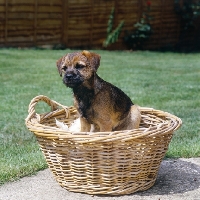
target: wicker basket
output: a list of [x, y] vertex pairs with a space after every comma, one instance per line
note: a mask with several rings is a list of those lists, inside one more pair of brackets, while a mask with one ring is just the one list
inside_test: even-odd
[[[139, 129], [123, 131], [86, 133], [82, 132], [72, 133], [65, 131], [57, 127], [55, 122], [55, 118], [67, 124], [72, 123], [78, 116], [75, 107], [66, 107], [44, 96], [37, 96], [30, 102], [29, 109], [29, 114], [26, 120], [26, 124], [29, 130], [34, 133], [44, 154], [49, 167], [60, 185], [70, 191], [92, 194], [104, 194], [117, 195], [133, 193], [133, 192], [146, 190], [152, 186], [155, 182], [160, 164], [167, 150], [174, 131], [178, 129], [182, 123], [180, 119], [175, 116], [168, 113], [150, 108], [140, 108], [142, 115], [142, 120]], [[44, 101], [51, 107], [52, 111], [44, 114], [36, 114], [35, 107], [39, 101]]]

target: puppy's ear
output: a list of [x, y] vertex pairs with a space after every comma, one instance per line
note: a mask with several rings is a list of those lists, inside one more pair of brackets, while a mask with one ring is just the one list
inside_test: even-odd
[[62, 61], [63, 57], [62, 56], [59, 60], [58, 59], [56, 63], [58, 71], [61, 77], [62, 77]]
[[89, 61], [91, 66], [91, 68], [92, 66], [95, 71], [95, 73], [100, 65], [100, 59], [101, 59], [100, 55], [99, 55], [95, 53], [93, 53], [85, 50], [82, 52], [82, 56], [83, 54]]

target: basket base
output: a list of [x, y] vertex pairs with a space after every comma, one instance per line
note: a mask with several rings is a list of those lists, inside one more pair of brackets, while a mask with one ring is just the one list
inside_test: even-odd
[[124, 195], [131, 194], [136, 192], [148, 190], [149, 189], [155, 184], [156, 178], [152, 180], [144, 182], [145, 181], [137, 181], [137, 183], [133, 182], [134, 183], [127, 183], [125, 184], [119, 183], [119, 186], [108, 187], [97, 185], [77, 185], [73, 183], [70, 183], [68, 184], [59, 179], [56, 179], [56, 176], [55, 178], [57, 182], [58, 182], [60, 186], [67, 190], [71, 192], [84, 193], [92, 195], [112, 195], [110, 196]]

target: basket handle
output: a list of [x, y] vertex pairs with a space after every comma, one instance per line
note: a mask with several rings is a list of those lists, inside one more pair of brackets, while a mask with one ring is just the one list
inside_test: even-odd
[[[68, 109], [68, 107], [58, 103], [58, 102], [55, 101], [50, 99], [49, 97], [43, 95], [39, 95], [32, 99], [29, 105], [28, 111], [28, 115], [26, 119], [25, 118], [26, 125], [27, 123], [33, 116], [34, 115], [36, 114], [35, 107], [38, 102], [43, 101], [48, 104], [51, 108], [51, 110], [52, 112], [58, 109], [59, 107], [59, 106], [63, 108], [66, 112], [66, 116], [70, 115], [69, 114]], [[44, 118], [49, 116], [48, 114], [50, 113], [47, 113], [47, 114], [42, 117]]]

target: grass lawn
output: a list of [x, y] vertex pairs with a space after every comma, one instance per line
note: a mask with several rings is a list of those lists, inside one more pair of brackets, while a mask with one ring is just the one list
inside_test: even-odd
[[[146, 107], [151, 107], [169, 112], [176, 115], [182, 119], [183, 123], [182, 127], [175, 133], [166, 156], [169, 157], [195, 157], [200, 156], [200, 75], [200, 54], [159, 53], [157, 52], [132, 52], [118, 51], [114, 52], [104, 51], [95, 51], [101, 55], [101, 66], [98, 73], [101, 77], [119, 87], [130, 96], [134, 103]], [[71, 90], [64, 86], [56, 68], [55, 61], [70, 50], [32, 50], [0, 49], [0, 134], [0, 184], [14, 180], [20, 177], [35, 173], [37, 171], [47, 167], [46, 163], [41, 152], [34, 136], [25, 127], [24, 120], [27, 115], [28, 106], [32, 98], [41, 94], [45, 95], [62, 104], [68, 105], [72, 105], [72, 97]], [[37, 109], [41, 113], [50, 110], [47, 106], [40, 105]]]

